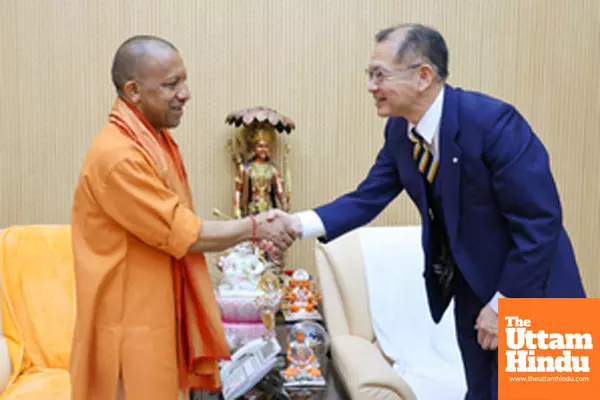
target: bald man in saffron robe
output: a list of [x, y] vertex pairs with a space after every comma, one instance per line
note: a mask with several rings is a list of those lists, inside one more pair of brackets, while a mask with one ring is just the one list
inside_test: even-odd
[[291, 246], [295, 233], [279, 220], [268, 219], [265, 215], [229, 221], [206, 221], [195, 215], [186, 172], [178, 147], [168, 129], [178, 126], [190, 94], [186, 81], [186, 72], [179, 51], [170, 43], [154, 36], [135, 36], [124, 42], [117, 51], [113, 61], [112, 76], [117, 94], [108, 122], [93, 141], [83, 162], [74, 197], [72, 216], [72, 230], [76, 275], [77, 313], [70, 369], [72, 385], [72, 400], [108, 400], [118, 398], [129, 400], [173, 400], [190, 389], [217, 391], [221, 388], [217, 362], [230, 356], [203, 252], [223, 250], [243, 241], [254, 240], [267, 245], [274, 254]]

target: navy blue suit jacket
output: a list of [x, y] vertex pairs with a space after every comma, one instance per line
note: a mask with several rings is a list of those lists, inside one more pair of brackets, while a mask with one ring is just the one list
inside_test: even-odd
[[[485, 305], [497, 291], [508, 297], [586, 297], [571, 244], [563, 225], [560, 200], [550, 168], [546, 150], [527, 122], [513, 106], [483, 94], [446, 86], [439, 135], [440, 164], [436, 178], [440, 180], [443, 212], [453, 255], [465, 279]], [[420, 211], [423, 231], [423, 250], [427, 249], [429, 222], [424, 182], [412, 157], [412, 144], [407, 137], [407, 121], [403, 118], [389, 118], [385, 130], [385, 142], [367, 176], [354, 191], [315, 209], [325, 226], [326, 237], [320, 239], [326, 243], [349, 231], [369, 223], [404, 189]], [[432, 316], [437, 322], [447, 306], [433, 293], [428, 293]]]

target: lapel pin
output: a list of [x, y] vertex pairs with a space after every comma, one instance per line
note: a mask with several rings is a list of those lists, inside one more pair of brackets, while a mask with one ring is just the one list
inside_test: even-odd
[[459, 158], [455, 157], [452, 159], [452, 163], [454, 164], [458, 163], [458, 159]]

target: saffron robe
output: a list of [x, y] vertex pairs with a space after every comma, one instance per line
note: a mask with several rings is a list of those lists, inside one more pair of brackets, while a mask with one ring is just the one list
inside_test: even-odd
[[[190, 247], [197, 239], [203, 223], [193, 212], [190, 198], [182, 193], [181, 186], [187, 189], [187, 181], [179, 180], [177, 158], [168, 142], [169, 137], [149, 131], [147, 121], [118, 98], [112, 111], [118, 118], [105, 126], [93, 142], [83, 163], [73, 202], [72, 224], [76, 282], [77, 312], [70, 369], [72, 385], [72, 400], [114, 399], [121, 383], [127, 400], [162, 400], [177, 399], [179, 389], [220, 389], [217, 360], [229, 357], [224, 332], [210, 286], [210, 279], [202, 253], [188, 254]], [[197, 275], [187, 276], [187, 285], [203, 284], [204, 290], [182, 292], [181, 260], [187, 260], [187, 265]], [[206, 297], [186, 307], [185, 301], [197, 295]], [[196, 311], [195, 321], [184, 317], [192, 311]], [[130, 130], [133, 138], [123, 133], [124, 128]]]

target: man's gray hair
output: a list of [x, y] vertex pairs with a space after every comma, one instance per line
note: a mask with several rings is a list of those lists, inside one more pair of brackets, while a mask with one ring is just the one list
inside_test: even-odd
[[410, 55], [424, 58], [432, 64], [439, 78], [444, 82], [448, 76], [448, 50], [443, 36], [436, 29], [419, 24], [402, 24], [383, 29], [374, 36], [377, 43], [385, 41], [391, 38], [394, 33], [401, 30], [405, 33], [404, 39], [399, 45], [396, 55], [396, 61], [400, 62], [405, 56]]

